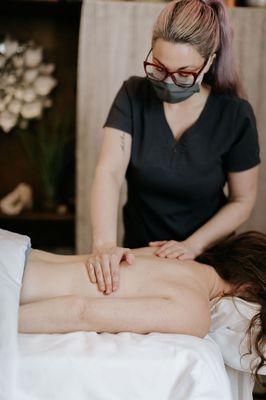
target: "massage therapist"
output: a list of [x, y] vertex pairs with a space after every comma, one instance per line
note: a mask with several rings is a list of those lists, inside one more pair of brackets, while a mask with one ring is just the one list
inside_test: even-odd
[[[133, 76], [124, 81], [113, 102], [103, 128], [103, 140], [91, 192], [91, 213], [93, 237], [93, 254], [86, 260], [90, 281], [107, 295], [119, 288], [119, 262], [124, 260], [131, 264], [135, 258], [129, 248], [153, 246], [156, 256], [192, 260], [217, 241], [231, 234], [249, 217], [255, 202], [257, 192], [258, 166], [260, 162], [258, 138], [255, 117], [250, 103], [243, 98], [232, 54], [232, 31], [228, 19], [227, 11], [221, 0], [175, 0], [167, 4], [159, 15], [153, 29], [151, 48], [143, 64], [146, 77]], [[127, 181], [128, 197], [123, 209], [124, 232], [123, 247], [117, 247], [117, 222], [119, 193], [125, 176]], [[228, 195], [224, 194], [223, 187], [228, 182]]]

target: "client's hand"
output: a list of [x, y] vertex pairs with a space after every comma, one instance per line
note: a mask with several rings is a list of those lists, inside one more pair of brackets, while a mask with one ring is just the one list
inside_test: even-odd
[[129, 248], [125, 248], [116, 246], [100, 246], [87, 258], [86, 265], [91, 283], [98, 283], [98, 289], [106, 294], [109, 294], [113, 291], [117, 290], [119, 286], [119, 265], [121, 261], [125, 261], [129, 264], [132, 264], [134, 262], [135, 256]]
[[149, 242], [149, 246], [154, 247], [158, 247], [158, 248], [154, 253], [156, 256], [169, 258], [171, 259], [178, 258], [179, 260], [194, 259], [201, 253], [195, 250], [188, 242], [184, 241], [178, 241], [172, 240], [166, 241], [168, 240], [162, 240], [164, 241], [159, 241]]

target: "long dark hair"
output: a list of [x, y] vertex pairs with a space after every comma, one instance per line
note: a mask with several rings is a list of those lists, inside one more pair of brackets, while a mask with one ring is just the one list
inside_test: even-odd
[[234, 34], [229, 19], [227, 9], [222, 0], [173, 0], [168, 3], [160, 13], [153, 27], [152, 44], [154, 48], [155, 41], [159, 38], [172, 43], [187, 43], [193, 46], [206, 61], [212, 53], [216, 53], [216, 57], [208, 72], [204, 75], [203, 82], [209, 83], [215, 92], [233, 95], [239, 97], [246, 97], [239, 78], [234, 57], [233, 46], [233, 38]]
[[[249, 231], [241, 234], [231, 236], [226, 239], [220, 241], [197, 257], [197, 261], [213, 266], [221, 278], [230, 283], [234, 284], [234, 291], [222, 296], [237, 296], [247, 301], [254, 302], [261, 305], [260, 312], [254, 315], [246, 332], [249, 339], [249, 352], [242, 355], [251, 354], [252, 342], [254, 343], [256, 351], [261, 361], [252, 370], [252, 375], [256, 382], [264, 386], [258, 377], [258, 370], [265, 365], [266, 359], [263, 352], [265, 346], [266, 332], [266, 234], [256, 231]], [[252, 333], [254, 327], [259, 328], [254, 330], [254, 336]]]

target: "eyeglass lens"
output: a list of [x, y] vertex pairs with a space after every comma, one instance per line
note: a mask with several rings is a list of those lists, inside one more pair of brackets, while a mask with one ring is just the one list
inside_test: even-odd
[[[167, 73], [165, 69], [158, 66], [155, 66], [147, 64], [146, 67], [146, 72], [149, 78], [155, 80], [160, 81], [164, 80], [167, 75]], [[173, 75], [176, 82], [176, 84], [184, 86], [189, 86], [193, 84], [194, 80], [194, 76], [190, 74], [186, 74], [183, 72], [176, 72], [171, 75]]]

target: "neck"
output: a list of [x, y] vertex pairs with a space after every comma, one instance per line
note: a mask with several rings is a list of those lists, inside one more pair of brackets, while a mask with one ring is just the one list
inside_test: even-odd
[[234, 285], [228, 282], [221, 278], [214, 268], [212, 266], [213, 271], [212, 272], [212, 279], [210, 280], [210, 284], [209, 299], [212, 300], [216, 298], [221, 297], [225, 294], [228, 294], [234, 287]]

